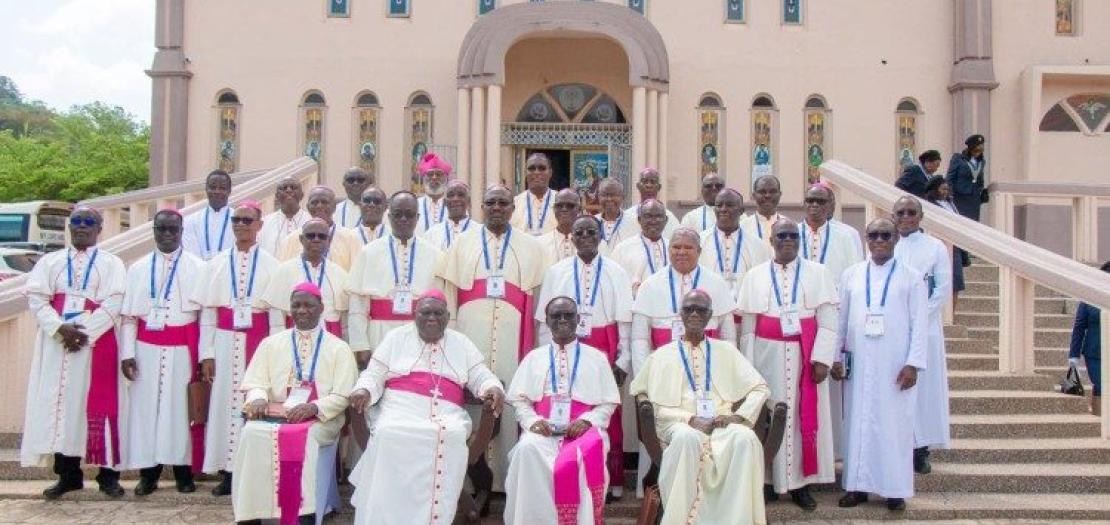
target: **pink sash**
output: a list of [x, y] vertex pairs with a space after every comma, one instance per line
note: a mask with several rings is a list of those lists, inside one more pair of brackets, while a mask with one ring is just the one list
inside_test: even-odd
[[[505, 296], [502, 300], [508, 303], [521, 313], [521, 326], [518, 347], [518, 359], [522, 358], [533, 348], [534, 334], [534, 299], [531, 295], [526, 293], [513, 283], [506, 281], [505, 286]], [[457, 293], [457, 303], [459, 309], [468, 302], [487, 298], [486, 285], [486, 279], [475, 279], [471, 289], [465, 290], [460, 289]]]
[[[86, 397], [87, 401], [86, 414], [87, 425], [86, 464], [113, 466], [120, 464], [119, 426], [118, 417], [119, 404], [118, 395], [119, 369], [118, 364], [118, 346], [115, 329], [109, 329], [91, 344], [90, 375], [90, 382]], [[51, 304], [60, 317], [63, 313], [65, 294], [54, 294]], [[108, 461], [105, 443], [105, 431], [110, 429], [112, 454], [112, 461]], [[101, 306], [96, 302], [86, 299], [84, 307], [86, 311], [94, 311]]]
[[[609, 440], [609, 451], [607, 457], [607, 466], [610, 478], [610, 484], [622, 487], [625, 481], [624, 471], [623, 436], [621, 408], [618, 404], [613, 414], [607, 429]], [[594, 327], [589, 336], [579, 340], [583, 343], [598, 349], [605, 353], [611, 366], [615, 363], [618, 356], [619, 335], [618, 324], [614, 322], [606, 326]]]
[[234, 313], [231, 307], [217, 307], [217, 328], [221, 330], [244, 333], [246, 338], [246, 364], [249, 364], [259, 344], [269, 334], [268, 312], [258, 312], [252, 313], [252, 324], [250, 328], [246, 329], [238, 329], [234, 328]]
[[[324, 324], [326, 331], [337, 337], [342, 339], [342, 329], [340, 321], [325, 321]], [[286, 328], [294, 328], [294, 323], [292, 317], [286, 314], [285, 321]]]
[[798, 405], [800, 430], [802, 441], [803, 475], [808, 476], [818, 473], [818, 462], [817, 435], [819, 423], [818, 412], [818, 385], [813, 382], [812, 375], [811, 358], [818, 327], [815, 316], [800, 319], [801, 335], [787, 337], [782, 334], [780, 318], [761, 314], [756, 317], [755, 337], [769, 340], [800, 343], [801, 351], [801, 371], [799, 379], [799, 394]]
[[[653, 351], [672, 342], [671, 332], [670, 328], [653, 328], [651, 330], [651, 340]], [[707, 329], [705, 332], [705, 337], [715, 339], [719, 339], [720, 333], [720, 329]]]
[[397, 314], [393, 312], [393, 301], [390, 299], [374, 299], [370, 301], [369, 316], [372, 320], [383, 321], [410, 321], [414, 320], [414, 314]]
[[[559, 525], [573, 525], [577, 523], [577, 515], [580, 502], [578, 454], [580, 450], [584, 464], [587, 484], [591, 494], [595, 523], [602, 524], [606, 484], [604, 473], [605, 458], [604, 451], [604, 443], [596, 427], [591, 427], [587, 432], [573, 440], [564, 440], [555, 461], [553, 473], [554, 497]], [[550, 396], [546, 396], [533, 405], [536, 413], [546, 418], [550, 416], [551, 402]], [[571, 407], [571, 420], [576, 419], [594, 407], [572, 400]]]
[[[387, 380], [385, 384], [386, 389], [403, 391], [429, 397], [437, 397], [462, 407], [465, 401], [463, 387], [449, 378], [426, 372], [410, 372], [409, 374]], [[437, 388], [439, 389], [439, 396], [434, 395]]]
[[[299, 512], [302, 501], [302, 478], [308, 433], [315, 420], [309, 420], [299, 423], [284, 423], [279, 425], [277, 437], [278, 466], [279, 473], [276, 489], [281, 525], [297, 525], [299, 518]], [[310, 402], [317, 399], [316, 387], [314, 383], [311, 388], [309, 398]]]
[[[199, 323], [194, 321], [184, 325], [166, 325], [163, 330], [153, 331], [147, 330], [145, 320], [139, 317], [138, 322], [137, 341], [156, 346], [187, 346], [189, 354], [191, 368], [190, 383], [198, 382], [199, 336]], [[191, 467], [194, 474], [202, 473], [204, 453], [205, 423], [190, 424], [190, 430], [192, 457]]]

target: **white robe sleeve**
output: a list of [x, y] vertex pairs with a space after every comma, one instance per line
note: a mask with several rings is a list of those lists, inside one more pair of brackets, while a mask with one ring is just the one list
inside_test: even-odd
[[36, 317], [39, 327], [47, 334], [53, 336], [64, 322], [60, 315], [56, 312], [51, 303], [53, 298], [51, 293], [52, 287], [50, 281], [47, 261], [41, 261], [35, 264], [29, 275], [29, 279], [27, 284], [29, 309]]
[[726, 314], [718, 317], [719, 322], [718, 323], [720, 334], [719, 339], [730, 342], [737, 340], [736, 328], [732, 316], [732, 311]]
[[261, 342], [245, 371], [240, 390], [247, 392], [244, 406], [258, 400], [269, 401], [270, 376], [270, 355], [272, 345], [277, 344], [275, 339], [267, 338]]
[[847, 346], [849, 321], [852, 315], [851, 308], [852, 307], [850, 278], [855, 273], [852, 269], [854, 266], [843, 273], [840, 284], [839, 317], [837, 336], [836, 354], [834, 362], [841, 362], [843, 358], [843, 351], [850, 350]]
[[838, 337], [837, 331], [838, 327], [837, 309], [836, 305], [827, 303], [819, 306], [816, 311], [816, 318], [818, 326], [811, 361], [831, 366], [836, 360]]
[[135, 318], [131, 317], [125, 317], [121, 324], [121, 332], [119, 340], [120, 344], [120, 360], [135, 359], [136, 354], [137, 336], [137, 322]]
[[376, 357], [371, 358], [366, 367], [359, 375], [357, 380], [352, 388], [352, 392], [361, 389], [370, 392], [370, 403], [375, 404], [379, 401], [384, 393], [386, 379], [389, 369], [387, 364]]
[[589, 411], [581, 415], [578, 419], [584, 420], [600, 430], [606, 430], [617, 404], [611, 403], [602, 403], [597, 405]]
[[929, 298], [928, 307], [930, 313], [935, 313], [946, 305], [952, 292], [952, 263], [947, 250], [942, 243], [933, 243], [937, 246], [933, 260], [933, 266], [931, 270], [934, 280], [934, 288], [932, 294]]
[[630, 344], [631, 322], [619, 322], [618, 325], [619, 340], [618, 345], [618, 354], [615, 363], [615, 365], [627, 374], [631, 372], [632, 355], [631, 354]]
[[[95, 341], [108, 331], [114, 327], [119, 316], [122, 305], [123, 285], [121, 281], [118, 286], [119, 290], [118, 293], [114, 293], [100, 303], [100, 307], [88, 314], [83, 315], [82, 325], [84, 329], [84, 333], [89, 336], [90, 343]], [[52, 312], [54, 308], [50, 308]]]
[[754, 330], [757, 319], [757, 314], [747, 313], [743, 314], [740, 343], [740, 349], [743, 356], [750, 361], [754, 362], [754, 343], [755, 341]]
[[909, 320], [910, 327], [909, 350], [906, 365], [912, 366], [920, 370], [926, 369], [927, 357], [928, 326], [929, 322], [927, 292], [925, 282], [921, 279], [913, 279], [909, 299]]
[[353, 354], [344, 345], [336, 350], [331, 380], [332, 391], [312, 402], [318, 409], [317, 419], [324, 422], [331, 420], [343, 414], [348, 405], [348, 395], [358, 376], [357, 366]]
[[215, 347], [214, 349], [217, 320], [217, 310], [213, 307], [206, 307], [201, 311], [200, 322], [199, 351], [201, 360], [210, 359], [214, 359], [215, 355]]
[[348, 338], [352, 351], [357, 352], [371, 351], [368, 335], [368, 328], [369, 320], [368, 316], [369, 306], [369, 299], [365, 296], [357, 294], [350, 294], [349, 300], [348, 323]]
[[639, 375], [652, 350], [650, 336], [650, 319], [645, 315], [634, 312], [631, 327], [630, 339], [632, 372], [634, 376]]

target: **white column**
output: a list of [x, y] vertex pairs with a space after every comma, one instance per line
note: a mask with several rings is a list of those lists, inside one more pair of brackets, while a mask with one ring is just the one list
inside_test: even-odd
[[487, 89], [487, 98], [485, 154], [485, 167], [486, 185], [500, 182], [500, 161], [501, 97], [502, 87], [498, 85], [490, 85]]
[[647, 165], [658, 168], [658, 91], [654, 89], [648, 89], [646, 106], [647, 112], [647, 137], [646, 141]]
[[480, 216], [480, 205], [485, 189], [483, 173], [484, 167], [483, 163], [484, 143], [484, 87], [475, 87], [471, 89], [470, 122], [470, 173], [472, 201], [471, 212], [472, 216]]
[[460, 87], [457, 93], [457, 119], [456, 142], [455, 177], [472, 186], [469, 176], [471, 172], [469, 164], [470, 153], [469, 148], [470, 120], [470, 94], [468, 88]]
[[[646, 145], [647, 133], [646, 88], [642, 87], [635, 87], [633, 90], [633, 101], [632, 120], [633, 158], [632, 175], [634, 181], [637, 174], [646, 167], [647, 158]], [[626, 191], [633, 191], [631, 187]]]

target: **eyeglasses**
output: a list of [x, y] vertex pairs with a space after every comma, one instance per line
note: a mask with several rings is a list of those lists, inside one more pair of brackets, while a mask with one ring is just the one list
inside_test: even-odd
[[800, 239], [800, 234], [796, 232], [778, 232], [775, 236], [778, 240], [782, 241], [789, 240], [796, 240]]
[[686, 305], [681, 308], [682, 313], [687, 314], [696, 314], [706, 316], [710, 313], [711, 309], [707, 307], [696, 305]]
[[302, 235], [305, 239], [310, 241], [315, 240], [328, 240], [331, 236], [327, 233], [302, 233]]
[[183, 229], [179, 226], [167, 226], [164, 225], [160, 226], [154, 226], [154, 231], [158, 233], [178, 233]]
[[418, 215], [418, 213], [414, 211], [390, 211], [389, 216], [393, 218], [400, 219], [408, 218], [409, 219], [415, 219]]
[[576, 203], [570, 202], [566, 202], [564, 203], [554, 203], [553, 207], [558, 210], [571, 210], [576, 209], [580, 206]]
[[70, 217], [69, 222], [70, 225], [76, 227], [82, 226], [91, 227], [99, 224], [99, 220], [93, 217], [84, 216], [86, 217]]
[[589, 228], [591, 229], [582, 229], [573, 231], [573, 235], [578, 238], [589, 237], [597, 236], [599, 232], [597, 229]]
[[721, 183], [710, 183], [708, 184], [703, 184], [704, 189], [705, 188], [718, 189], [723, 189], [725, 184]]
[[554, 313], [548, 314], [549, 318], [555, 321], [573, 321], [576, 317], [578, 313], [570, 312], [566, 312], [564, 313]]
[[823, 205], [827, 204], [829, 202], [827, 199], [819, 198], [805, 198], [804, 203], [808, 205], [810, 204]]
[[231, 217], [230, 219], [233, 224], [246, 225], [250, 225], [254, 223], [256, 219], [249, 217]]
[[918, 210], [911, 208], [903, 209], [894, 212], [894, 215], [900, 217], [914, 217], [918, 215]]
[[345, 178], [344, 182], [350, 184], [360, 184], [366, 182], [367, 178], [359, 176], [355, 176], [353, 177], [349, 177]]
[[370, 205], [380, 205], [384, 203], [384, 199], [373, 197], [363, 197], [361, 200], [362, 203]]
[[894, 234], [890, 232], [883, 231], [881, 232], [867, 232], [867, 239], [870, 241], [888, 241], [892, 239]]

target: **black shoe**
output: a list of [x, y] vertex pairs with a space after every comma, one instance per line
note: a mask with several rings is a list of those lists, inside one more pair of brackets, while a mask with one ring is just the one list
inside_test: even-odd
[[789, 491], [792, 501], [802, 509], [806, 511], [814, 511], [817, 507], [817, 503], [809, 491], [808, 487], [804, 487]]
[[196, 487], [190, 465], [173, 465], [173, 470], [177, 491], [180, 493], [192, 493], [196, 491]]
[[139, 481], [134, 490], [134, 494], [137, 496], [146, 496], [158, 490], [158, 484], [157, 479], [146, 479], [144, 478]]
[[67, 492], [83, 489], [83, 482], [79, 480], [59, 480], [58, 482], [43, 490], [43, 496], [48, 500], [54, 500], [59, 498]]
[[184, 481], [177, 481], [176, 484], [177, 491], [180, 493], [192, 493], [196, 491], [196, 486], [194, 481], [190, 480]]
[[869, 501], [867, 493], [851, 491], [848, 491], [838, 502], [838, 506], [844, 508], [855, 507], [861, 503]]
[[222, 478], [219, 484], [210, 491], [213, 496], [227, 496], [231, 494], [232, 473], [224, 471], [221, 471]]
[[125, 493], [123, 487], [119, 484], [118, 480], [99, 482], [99, 491], [112, 498], [121, 498]]
[[314, 512], [313, 514], [308, 514], [299, 516], [299, 525], [315, 525], [316, 521]]
[[895, 511], [897, 512], [904, 511], [906, 508], [905, 500], [902, 498], [886, 498], [886, 504], [887, 508], [891, 511]]
[[779, 500], [779, 496], [774, 490], [773, 485], [764, 485], [764, 502], [775, 502]]
[[913, 465], [914, 471], [919, 474], [929, 474], [931, 471], [931, 465], [929, 459], [929, 451], [927, 447], [922, 447], [914, 450]]

